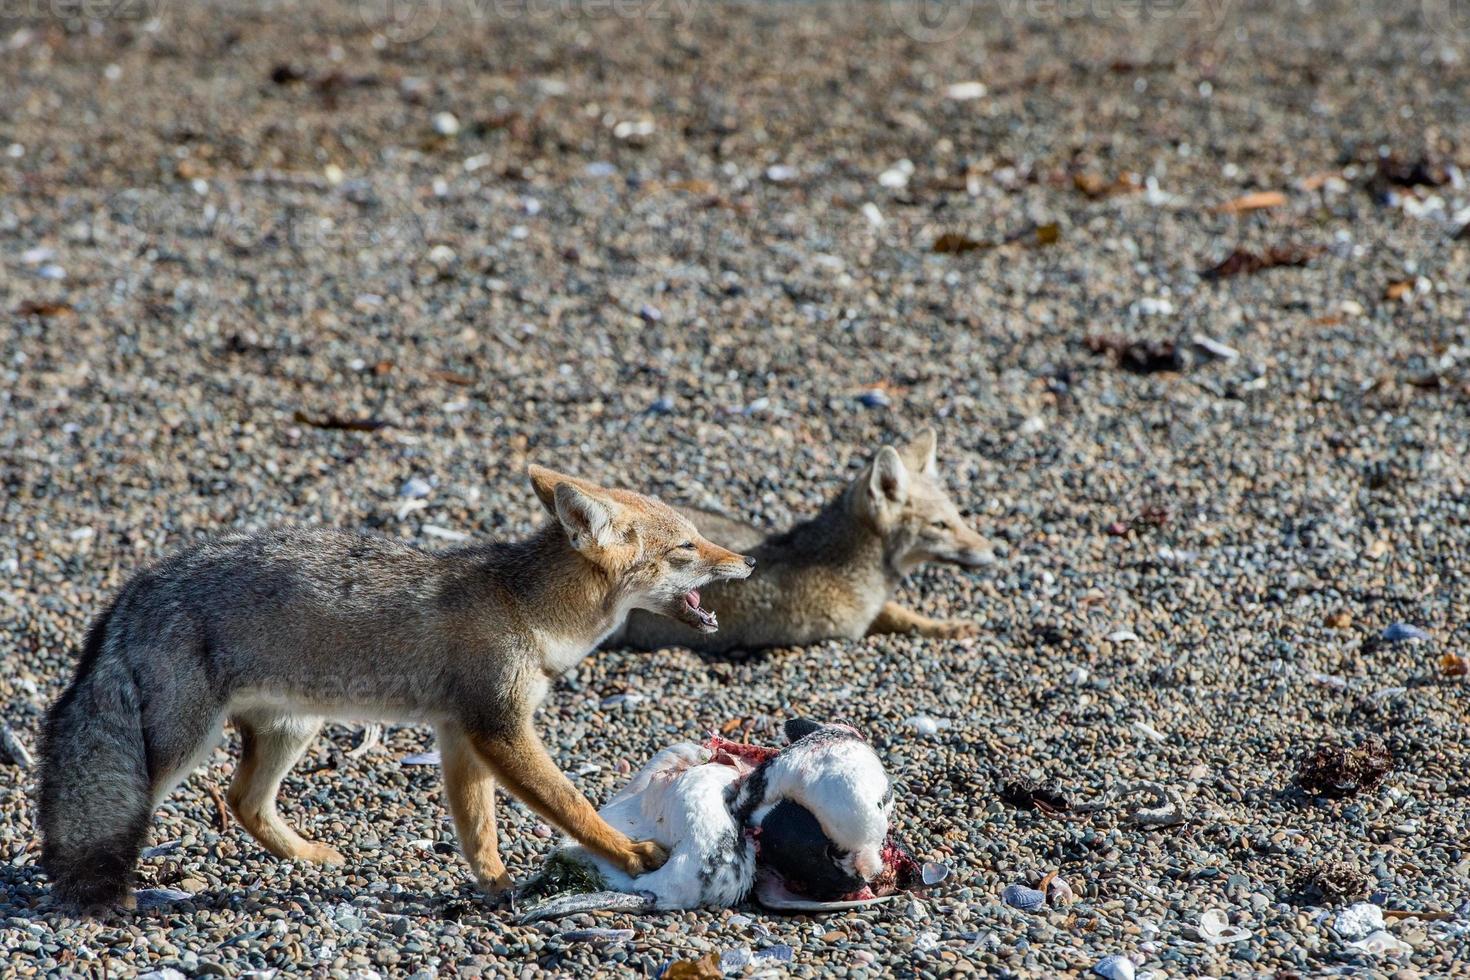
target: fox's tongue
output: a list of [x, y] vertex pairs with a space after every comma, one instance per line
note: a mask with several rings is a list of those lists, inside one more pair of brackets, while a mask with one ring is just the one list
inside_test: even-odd
[[701, 608], [701, 596], [698, 590], [691, 590], [684, 595], [684, 604], [697, 622], [690, 621], [704, 632], [714, 632], [717, 628], [717, 620], [715, 615], [712, 611]]

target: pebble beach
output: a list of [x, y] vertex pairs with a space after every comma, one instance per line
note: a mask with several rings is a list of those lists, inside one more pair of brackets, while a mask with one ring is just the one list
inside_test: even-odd
[[[1162, 4], [819, 2], [138, 2], [93, 12], [62, 3], [0, 7], [0, 706], [0, 974], [176, 977], [574, 976], [1453, 977], [1470, 969], [1470, 778], [1465, 737], [1470, 666], [1470, 20], [1456, 4], [1181, 2]], [[930, 567], [907, 580], [898, 598], [929, 616], [973, 619], [972, 639], [883, 636], [728, 657], [602, 650], [561, 679], [537, 724], [560, 767], [598, 804], [660, 748], [712, 732], [772, 745], [792, 715], [847, 722], [866, 733], [898, 785], [895, 831], [917, 858], [949, 869], [931, 889], [859, 911], [807, 917], [742, 908], [635, 916], [607, 912], [525, 926], [478, 895], [456, 847], [428, 727], [331, 725], [282, 786], [287, 821], [348, 857], [340, 869], [275, 860], [234, 822], [222, 801], [237, 750], [233, 733], [160, 808], [139, 873], [140, 909], [84, 920], [55, 906], [43, 873], [31, 794], [39, 721], [71, 676], [85, 626], [129, 574], [206, 533], [291, 522], [345, 526], [432, 548], [527, 533], [542, 517], [524, 470], [532, 462], [781, 528], [812, 514], [885, 443], [897, 443], [934, 425], [944, 483], [997, 558], [982, 570]], [[557, 835], [524, 805], [501, 797], [501, 854], [517, 880], [536, 872]]]

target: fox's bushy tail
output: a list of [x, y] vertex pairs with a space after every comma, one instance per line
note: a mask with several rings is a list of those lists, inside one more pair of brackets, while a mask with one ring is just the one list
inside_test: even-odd
[[107, 654], [107, 633], [112, 612], [110, 608], [95, 620], [88, 632], [76, 678], [46, 715], [41, 744], [42, 763], [39, 798], [39, 821], [43, 838], [42, 863], [59, 898], [79, 908], [92, 909], [127, 900], [130, 893], [134, 870], [146, 836], [153, 803], [139, 687], [123, 658]]

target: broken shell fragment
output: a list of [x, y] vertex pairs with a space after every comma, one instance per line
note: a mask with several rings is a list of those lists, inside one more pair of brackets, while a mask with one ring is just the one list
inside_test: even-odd
[[950, 868], [944, 864], [930, 861], [923, 864], [921, 874], [923, 885], [930, 886], [938, 884], [949, 878]]
[[1202, 913], [1199, 923], [1195, 928], [1196, 935], [1202, 941], [1213, 946], [1241, 942], [1250, 938], [1250, 932], [1242, 927], [1230, 925], [1227, 914], [1221, 909], [1215, 908]]
[[1035, 911], [1045, 905], [1046, 897], [1044, 893], [1038, 890], [1022, 885], [1013, 884], [1005, 888], [1002, 894], [1003, 901], [1008, 905], [1024, 911]]
[[1149, 794], [1153, 801], [1137, 806], [1129, 815], [1134, 822], [1147, 827], [1165, 827], [1183, 823], [1187, 819], [1183, 799], [1178, 791], [1159, 783], [1146, 781], [1132, 784], [1123, 790], [1124, 795]]
[[1412, 946], [1384, 930], [1379, 929], [1360, 940], [1347, 943], [1347, 947], [1353, 949], [1373, 955], [1394, 954], [1407, 954], [1412, 952]]
[[1045, 891], [1049, 902], [1055, 906], [1066, 906], [1072, 904], [1076, 898], [1075, 893], [1066, 880], [1059, 876], [1054, 876], [1047, 884]]

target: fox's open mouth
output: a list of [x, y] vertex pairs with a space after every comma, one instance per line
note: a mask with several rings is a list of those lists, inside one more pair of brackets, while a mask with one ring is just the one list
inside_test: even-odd
[[704, 633], [713, 633], [717, 631], [718, 625], [717, 617], [713, 611], [705, 609], [700, 605], [701, 597], [698, 590], [691, 590], [683, 596], [679, 609], [678, 619]]

